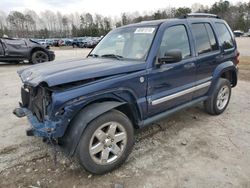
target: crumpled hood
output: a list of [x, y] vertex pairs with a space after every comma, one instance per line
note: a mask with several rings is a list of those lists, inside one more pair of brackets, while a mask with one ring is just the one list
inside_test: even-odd
[[53, 62], [49, 62], [31, 66], [28, 68], [23, 69], [18, 71], [18, 73], [24, 83], [35, 87], [36, 86], [45, 81], [49, 86], [54, 86], [67, 83], [93, 78], [103, 77], [107, 76], [111, 76], [119, 74], [129, 73], [142, 70], [146, 68], [146, 62], [126, 61], [121, 61], [113, 59], [105, 58], [87, 58], [85, 59], [72, 60]]

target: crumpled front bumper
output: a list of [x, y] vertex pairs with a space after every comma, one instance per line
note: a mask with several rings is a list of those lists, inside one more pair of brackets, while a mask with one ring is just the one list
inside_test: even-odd
[[53, 138], [58, 137], [58, 133], [56, 130], [56, 128], [59, 123], [60, 122], [56, 122], [48, 120], [44, 120], [43, 122], [39, 122], [35, 115], [33, 115], [31, 111], [26, 108], [22, 107], [14, 109], [13, 114], [20, 118], [26, 116], [29, 121], [31, 125], [31, 128], [26, 130], [27, 137], [28, 136], [35, 136], [49, 138]]
[[52, 51], [48, 51], [49, 55], [49, 61], [51, 61], [55, 60], [55, 53]]

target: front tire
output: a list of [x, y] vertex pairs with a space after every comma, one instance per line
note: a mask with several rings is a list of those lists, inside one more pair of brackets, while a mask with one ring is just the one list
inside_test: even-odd
[[231, 85], [228, 79], [220, 78], [217, 83], [216, 87], [211, 97], [207, 100], [204, 103], [205, 110], [210, 114], [213, 115], [218, 115], [224, 112], [227, 107], [230, 100], [231, 94]]
[[31, 63], [36, 64], [45, 62], [49, 61], [49, 57], [47, 53], [43, 51], [39, 50], [34, 52], [33, 51], [31, 58]]
[[[117, 168], [123, 164], [132, 150], [134, 142], [134, 132], [133, 127], [131, 122], [126, 115], [116, 110], [112, 110], [107, 112], [93, 120], [87, 127], [84, 132], [78, 145], [77, 152], [80, 163], [86, 170], [92, 173], [97, 174], [103, 174], [113, 170]], [[84, 115], [83, 113], [78, 115]]]

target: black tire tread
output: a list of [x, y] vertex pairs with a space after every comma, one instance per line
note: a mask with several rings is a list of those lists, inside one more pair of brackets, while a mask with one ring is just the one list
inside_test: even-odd
[[49, 56], [48, 55], [45, 51], [41, 50], [37, 50], [33, 52], [32, 51], [31, 57], [31, 61], [29, 61], [33, 64], [36, 64], [34, 58], [36, 57], [34, 57], [36, 53], [41, 52], [42, 52], [47, 55], [48, 60], [49, 60]]
[[[230, 100], [231, 92], [231, 85], [229, 81], [229, 80], [222, 78], [220, 78], [217, 83], [215, 88], [210, 98], [208, 99], [204, 102], [204, 107], [206, 112], [211, 115], [218, 115], [224, 112], [224, 111], [227, 107], [228, 104]], [[221, 110], [217, 109], [216, 102], [218, 93], [220, 89], [223, 85], [228, 85], [230, 90], [229, 100], [227, 104], [223, 110]]]

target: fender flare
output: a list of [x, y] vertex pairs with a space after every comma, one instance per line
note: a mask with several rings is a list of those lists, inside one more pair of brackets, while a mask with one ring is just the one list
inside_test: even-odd
[[[216, 84], [223, 73], [229, 71], [234, 71], [236, 74], [237, 75], [237, 69], [232, 61], [227, 61], [217, 66], [216, 69], [215, 69], [212, 77], [213, 77], [212, 81], [211, 86], [208, 92], [208, 96], [212, 96], [211, 95], [213, 92], [216, 85]], [[237, 81], [236, 79], [236, 83], [237, 85]], [[237, 80], [237, 76], [236, 77]]]
[[46, 50], [46, 49], [41, 46], [35, 46], [31, 47], [31, 48], [28, 53], [27, 56], [28, 54], [28, 59], [31, 60], [32, 58], [33, 53], [37, 51], [41, 51], [45, 52], [49, 57], [49, 54]]
[[70, 156], [74, 155], [75, 152], [82, 135], [85, 129], [89, 123], [97, 117], [103, 114], [108, 111], [124, 104], [125, 104], [125, 102], [107, 101], [106, 102], [94, 103], [89, 105], [82, 109], [79, 113], [84, 114], [84, 116], [80, 116], [76, 115], [72, 122], [67, 129], [64, 136], [60, 138], [61, 142], [61, 145], [66, 154]]

